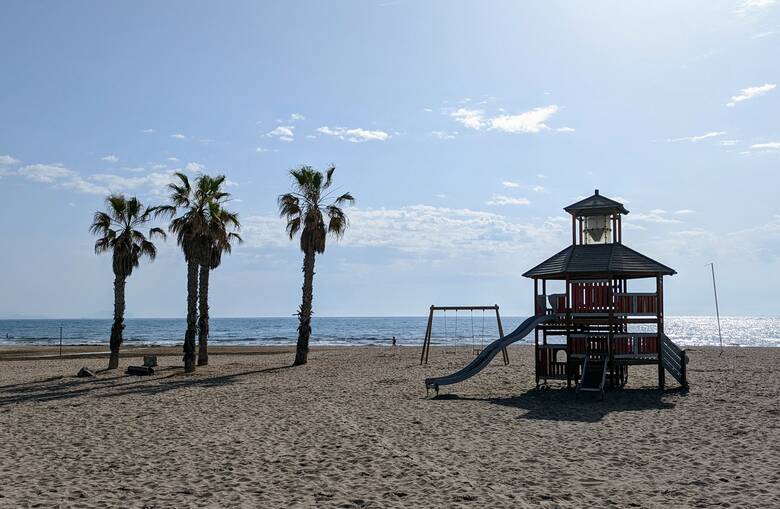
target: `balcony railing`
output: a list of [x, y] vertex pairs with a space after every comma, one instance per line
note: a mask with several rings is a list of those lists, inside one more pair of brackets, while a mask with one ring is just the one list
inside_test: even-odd
[[620, 293], [615, 295], [615, 311], [617, 314], [636, 315], [656, 315], [658, 311], [658, 296], [654, 293]]

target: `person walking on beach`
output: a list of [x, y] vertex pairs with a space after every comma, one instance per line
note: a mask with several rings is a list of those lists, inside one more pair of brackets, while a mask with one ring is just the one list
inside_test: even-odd
[[395, 347], [396, 345], [396, 338], [394, 335], [392, 338], [392, 346]]

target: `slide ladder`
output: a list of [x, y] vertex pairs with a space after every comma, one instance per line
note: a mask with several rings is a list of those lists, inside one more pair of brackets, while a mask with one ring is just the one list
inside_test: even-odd
[[687, 365], [688, 359], [685, 350], [681, 349], [664, 334], [661, 339], [661, 363], [665, 370], [684, 388], [688, 389], [687, 376]]
[[487, 345], [467, 366], [456, 372], [442, 377], [428, 378], [425, 380], [426, 390], [433, 388], [438, 395], [439, 386], [454, 384], [465, 380], [475, 375], [485, 368], [498, 353], [511, 344], [524, 338], [538, 325], [546, 321], [559, 318], [559, 315], [538, 314], [530, 317], [523, 322], [519, 327], [509, 334]]
[[604, 389], [606, 380], [606, 376], [608, 364], [608, 357], [605, 355], [588, 355], [585, 360], [582, 371], [582, 376], [577, 384], [576, 391], [593, 392], [599, 392], [602, 400], [604, 399]]

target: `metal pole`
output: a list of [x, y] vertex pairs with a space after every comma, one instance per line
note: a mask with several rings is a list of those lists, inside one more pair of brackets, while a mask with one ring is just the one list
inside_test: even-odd
[[720, 351], [719, 355], [722, 355], [723, 351], [723, 344], [722, 340], [721, 327], [719, 315], [719, 307], [715, 276], [714, 267], [714, 261], [709, 264], [711, 268], [712, 279], [716, 309], [716, 313], [718, 329], [720, 345]]

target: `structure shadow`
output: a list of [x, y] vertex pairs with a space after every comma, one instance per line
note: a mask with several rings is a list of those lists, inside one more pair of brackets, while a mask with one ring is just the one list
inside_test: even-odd
[[517, 417], [521, 419], [584, 422], [594, 423], [600, 421], [610, 413], [630, 411], [664, 410], [674, 408], [675, 404], [667, 400], [667, 396], [674, 394], [685, 394], [681, 389], [664, 390], [642, 389], [627, 389], [608, 391], [604, 401], [600, 401], [598, 396], [592, 393], [577, 393], [573, 390], [563, 388], [559, 389], [543, 388], [539, 389], [531, 389], [519, 395], [508, 398], [485, 398], [461, 397], [451, 394], [438, 396], [437, 399], [485, 401], [489, 403], [523, 410], [526, 411]]
[[110, 378], [94, 378], [84, 379], [76, 378], [65, 381], [58, 377], [0, 388], [0, 407], [28, 403], [67, 400], [92, 395], [99, 397], [110, 397], [128, 394], [156, 394], [186, 387], [212, 387], [235, 383], [238, 378], [254, 374], [269, 373], [285, 369], [291, 366], [267, 368], [214, 377], [206, 376], [202, 377], [184, 376], [180, 368], [165, 368], [160, 371], [175, 371], [167, 375], [148, 378], [128, 375], [115, 376]]

